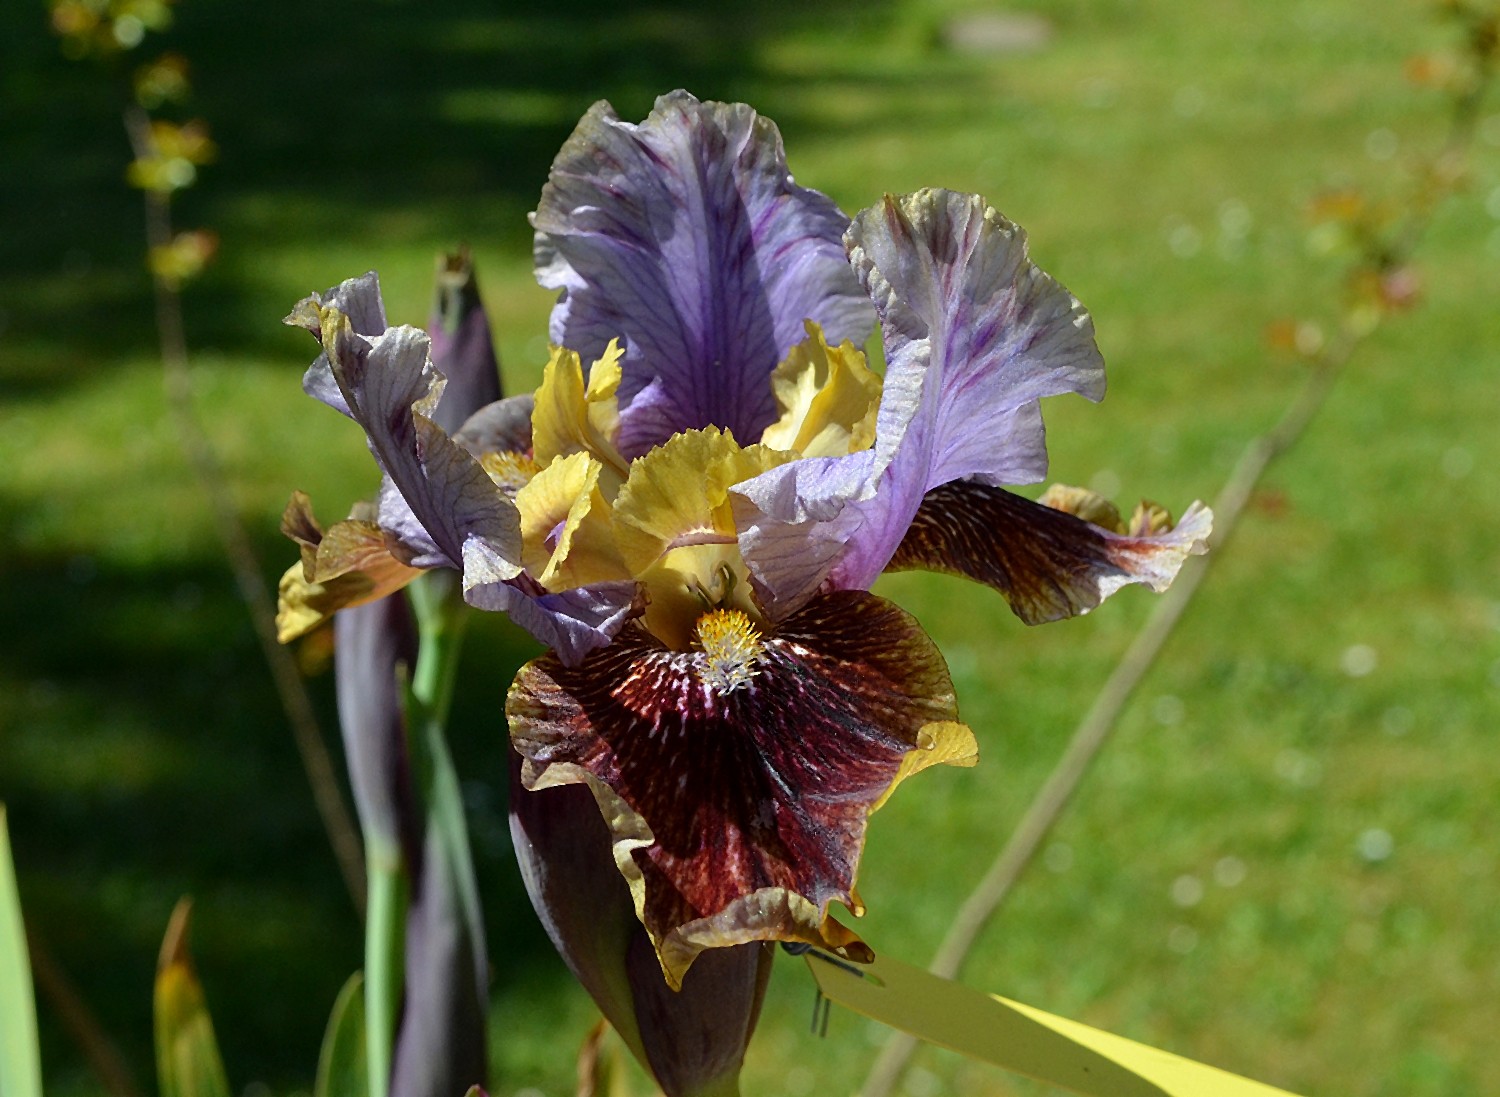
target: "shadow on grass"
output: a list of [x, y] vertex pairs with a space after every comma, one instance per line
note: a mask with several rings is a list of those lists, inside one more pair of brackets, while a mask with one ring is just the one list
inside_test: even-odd
[[[309, 1081], [323, 1024], [339, 983], [361, 962], [358, 923], [324, 840], [292, 744], [226, 568], [214, 561], [111, 571], [84, 554], [19, 555], [10, 531], [24, 519], [14, 500], [0, 500], [0, 617], [15, 624], [0, 667], [0, 795], [8, 804], [27, 915], [151, 1089], [150, 999], [154, 956], [172, 904], [184, 892], [197, 896], [195, 947], [232, 1080], [289, 1088]], [[424, 249], [468, 237], [523, 254], [530, 246], [526, 222], [554, 154], [590, 102], [608, 97], [625, 117], [641, 118], [656, 95], [681, 85], [705, 97], [761, 102], [769, 90], [838, 81], [892, 94], [894, 85], [879, 74], [765, 72], [762, 45], [796, 28], [879, 26], [888, 9], [864, 0], [757, 0], [711, 9], [687, 1], [497, 5], [477, 0], [238, 4], [193, 0], [180, 6], [174, 30], [142, 55], [174, 48], [192, 61], [196, 94], [190, 110], [211, 122], [221, 159], [178, 203], [181, 225], [209, 224], [225, 239], [222, 255], [189, 302], [190, 343], [283, 355], [286, 335], [273, 321], [308, 286], [285, 286], [284, 256], [358, 247], [372, 238], [409, 239]], [[0, 252], [0, 400], [46, 400], [110, 362], [156, 352], [150, 288], [141, 264], [140, 199], [122, 183], [127, 153], [114, 86], [93, 66], [62, 59], [38, 4], [0, 4], [0, 207], [9, 213]], [[498, 979], [565, 988], [568, 979], [528, 908], [510, 859], [503, 804], [503, 692], [531, 643], [502, 620], [475, 622], [454, 717], [455, 753], [466, 787]], [[80, 1060], [43, 1008], [44, 1062], [52, 1093], [92, 1089]], [[817, 116], [790, 117], [772, 97], [766, 112], [805, 133], [817, 131]], [[257, 529], [263, 561], [288, 558], [271, 529]], [[326, 732], [336, 728], [327, 679], [314, 684]]]
[[[194, 945], [232, 1080], [239, 1086], [258, 1079], [280, 1090], [309, 1082], [328, 1009], [342, 980], [361, 964], [360, 926], [313, 810], [296, 754], [229, 575], [212, 561], [164, 569], [105, 570], [83, 555], [39, 560], [1, 551], [0, 617], [25, 624], [7, 646], [0, 703], [0, 796], [9, 810], [26, 917], [123, 1049], [138, 1080], [151, 1090], [150, 1003], [155, 954], [172, 904], [183, 893], [196, 897]], [[470, 811], [490, 938], [506, 945], [496, 951], [496, 986], [523, 979], [563, 987], [568, 979], [531, 913], [511, 860], [505, 814], [503, 695], [516, 667], [534, 652], [530, 641], [501, 619], [475, 620], [451, 731]], [[51, 1093], [89, 1089], [82, 1066], [43, 1002], [44, 1063]], [[337, 734], [329, 677], [312, 683], [326, 732]], [[263, 544], [263, 559], [282, 547]]]
[[[191, 59], [196, 94], [188, 109], [210, 121], [220, 158], [178, 201], [181, 225], [209, 224], [224, 240], [220, 259], [193, 292], [193, 344], [280, 349], [263, 317], [279, 315], [306, 287], [277, 283], [276, 248], [315, 254], [322, 245], [411, 237], [427, 247], [460, 238], [481, 239], [522, 255], [530, 248], [527, 221], [555, 152], [591, 101], [608, 97], [626, 118], [642, 117], [656, 95], [681, 85], [706, 98], [761, 100], [768, 87], [814, 87], [833, 80], [891, 94], [891, 74], [859, 74], [858, 64], [765, 72], [765, 43], [799, 28], [827, 26], [844, 36], [887, 19], [886, 6], [845, 0], [763, 0], [713, 7], [677, 0], [628, 5], [587, 0], [567, 5], [453, 0], [427, 5], [339, 0], [313, 8], [283, 0], [254, 5], [197, 0], [181, 5], [175, 28], [130, 63], [170, 48]], [[22, 396], [64, 383], [90, 360], [154, 348], [149, 287], [140, 266], [139, 201], [121, 182], [127, 153], [113, 88], [95, 66], [65, 61], [48, 35], [42, 13], [27, 5], [6, 5], [0, 12], [0, 91], [7, 97], [0, 202], [13, 215], [0, 242], [0, 336], [28, 350], [0, 369], [0, 391]]]

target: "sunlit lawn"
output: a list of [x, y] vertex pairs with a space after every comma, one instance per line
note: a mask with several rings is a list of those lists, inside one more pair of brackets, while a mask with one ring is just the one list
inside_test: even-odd
[[[187, 299], [201, 405], [272, 577], [294, 557], [274, 531], [288, 492], [304, 487], [331, 515], [374, 486], [358, 431], [298, 392], [312, 343], [277, 323], [298, 296], [375, 267], [397, 320], [424, 319], [434, 253], [462, 238], [473, 243], [512, 392], [537, 383], [549, 298], [531, 282], [526, 221], [553, 153], [588, 102], [606, 96], [630, 119], [668, 88], [748, 101], [781, 123], [794, 173], [852, 210], [920, 184], [979, 191], [1031, 232], [1034, 256], [1092, 308], [1112, 382], [1102, 407], [1065, 399], [1048, 407], [1054, 477], [1180, 507], [1216, 491], [1244, 442], [1273, 422], [1304, 374], [1261, 338], [1271, 321], [1331, 310], [1338, 267], [1310, 252], [1305, 202], [1321, 188], [1353, 184], [1396, 195], [1414, 157], [1442, 136], [1440, 98], [1403, 82], [1402, 59], [1443, 39], [1424, 5], [1232, 0], [1037, 3], [1056, 35], [1038, 52], [967, 56], [941, 45], [956, 2], [749, 4], [729, 16], [692, 6], [428, 4], [250, 5], [184, 0], [171, 44], [187, 54], [222, 156], [183, 202], [182, 220], [220, 233], [221, 257]], [[965, 981], [1308, 1094], [1407, 1097], [1500, 1093], [1493, 1034], [1500, 1021], [1500, 775], [1493, 731], [1500, 719], [1500, 314], [1500, 102], [1482, 125], [1473, 187], [1439, 215], [1424, 253], [1425, 299], [1366, 346], [1304, 444], [1275, 471], [1051, 843], [972, 958]], [[0, 678], [0, 797], [8, 803], [27, 913], [150, 1087], [149, 983], [157, 940], [179, 893], [198, 898], [197, 954], [236, 1087], [308, 1088], [326, 1009], [359, 956], [359, 934], [197, 492], [164, 414], [133, 198], [120, 183], [125, 150], [101, 73], [59, 60], [32, 5], [3, 6], [0, 81], [8, 105], [0, 170], [0, 610], [8, 627]], [[924, 774], [875, 819], [861, 877], [867, 940], [895, 957], [924, 963], [1152, 602], [1131, 590], [1090, 618], [1028, 631], [990, 591], [903, 574], [880, 588], [915, 612], [944, 649], [984, 756], [979, 769]], [[532, 641], [491, 619], [472, 633], [455, 732], [471, 802], [494, 961], [494, 1094], [571, 1094], [574, 1054], [594, 1015], [534, 922], [509, 863], [503, 801], [503, 690]], [[808, 1034], [814, 991], [799, 962], [785, 957], [747, 1066], [746, 1094], [853, 1094], [884, 1032], [838, 1011], [824, 1040]], [[1037, 1093], [1040, 1087], [927, 1051], [906, 1084], [911, 1095]], [[92, 1093], [96, 1085], [44, 1006], [49, 1092]], [[331, 731], [331, 682], [314, 683]]]

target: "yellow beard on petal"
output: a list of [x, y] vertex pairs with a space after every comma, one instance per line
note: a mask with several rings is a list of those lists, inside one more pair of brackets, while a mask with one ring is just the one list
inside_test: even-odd
[[480, 458], [480, 464], [492, 481], [506, 493], [512, 497], [540, 471], [540, 467], [534, 459], [526, 454], [514, 450], [485, 452]]
[[758, 620], [761, 615], [750, 594], [749, 573], [738, 549], [738, 536], [729, 499], [729, 488], [797, 456], [758, 445], [741, 449], [730, 433], [714, 428], [679, 433], [632, 464], [629, 477], [615, 501], [613, 515], [616, 541], [624, 566], [648, 587], [649, 603], [645, 616], [646, 627], [669, 647], [685, 651], [692, 643], [695, 621], [708, 610], [733, 607]]
[[735, 609], [716, 609], [699, 618], [694, 629], [696, 643], [702, 653], [702, 661], [698, 669], [700, 679], [715, 692], [721, 694], [732, 692], [749, 684], [754, 677], [763, 651], [760, 631], [745, 612]]

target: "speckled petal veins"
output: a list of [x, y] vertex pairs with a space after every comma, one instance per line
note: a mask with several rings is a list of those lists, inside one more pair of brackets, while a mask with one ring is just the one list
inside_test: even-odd
[[828, 198], [793, 183], [776, 126], [746, 105], [703, 102], [680, 90], [658, 99], [649, 117], [639, 125], [625, 123], [603, 101], [591, 108], [557, 156], [535, 215], [537, 276], [543, 286], [564, 291], [552, 316], [551, 339], [592, 361], [618, 336], [626, 347], [621, 388], [620, 451], [637, 457], [678, 431], [718, 425], [747, 445], [778, 417], [768, 378], [789, 349], [803, 338], [803, 321], [815, 319], [833, 342], [867, 337], [875, 318], [845, 258], [840, 238], [849, 220]]
[[1205, 553], [1213, 515], [1207, 508], [1193, 504], [1176, 527], [1163, 533], [1135, 536], [1115, 533], [1069, 514], [987, 485], [960, 480], [929, 491], [887, 570], [922, 568], [965, 576], [1000, 590], [1021, 620], [1034, 625], [1087, 612], [1124, 585], [1140, 582], [1158, 592], [1167, 588], [1188, 556]]
[[669, 651], [638, 626], [627, 629], [610, 646], [571, 670], [549, 655], [526, 666], [513, 685], [507, 707], [514, 744], [524, 758], [523, 783], [533, 789], [583, 782], [592, 788], [613, 834], [617, 861], [669, 979], [675, 986], [700, 950], [755, 940], [800, 940], [861, 955], [863, 945], [827, 914], [834, 899], [859, 912], [854, 881], [868, 817], [896, 780], [919, 768], [906, 759], [915, 750], [951, 763], [972, 763], [972, 735], [957, 719], [951, 682], [941, 655], [912, 618], [890, 603], [863, 592], [836, 592], [815, 599], [766, 638], [752, 680], [726, 693], [706, 685], [697, 665], [702, 653]]

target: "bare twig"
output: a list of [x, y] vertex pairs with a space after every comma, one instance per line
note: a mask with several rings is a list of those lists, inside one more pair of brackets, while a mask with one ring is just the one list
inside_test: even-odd
[[[161, 274], [153, 274], [156, 317], [169, 408], [185, 454], [210, 504], [217, 531], [288, 720], [320, 817], [354, 904], [363, 916], [365, 885], [362, 845], [343, 796], [302, 676], [289, 652], [277, 642], [274, 609], [263, 580], [261, 569], [220, 464], [195, 409], [179, 293]], [[145, 190], [146, 235], [151, 249], [167, 248], [173, 241], [169, 201], [163, 193]], [[132, 105], [125, 111], [125, 127], [138, 159], [151, 155], [150, 116], [142, 109]]]
[[117, 1047], [67, 976], [54, 960], [34, 927], [28, 927], [26, 932], [29, 960], [38, 992], [47, 1002], [84, 1056], [107, 1092], [114, 1097], [141, 1097], [141, 1092]]
[[[1368, 331], [1347, 322], [1318, 359], [1311, 374], [1273, 429], [1247, 443], [1214, 503], [1213, 555], [1190, 559], [1121, 658], [1069, 740], [1066, 749], [986, 873], [963, 903], [929, 969], [944, 978], [955, 978], [976, 941], [997, 912], [1064, 811], [1090, 765], [1108, 739], [1133, 692], [1152, 667], [1208, 571], [1210, 561], [1218, 559], [1269, 465], [1297, 444], [1326, 401], [1340, 374]], [[1491, 56], [1476, 51], [1474, 83], [1455, 98], [1448, 137], [1433, 158], [1434, 167], [1449, 172], [1463, 159], [1472, 141], [1478, 110], [1491, 78]], [[860, 1090], [862, 1097], [889, 1097], [919, 1043], [914, 1037], [897, 1031], [889, 1037]], [[1378, 257], [1386, 270], [1407, 261], [1424, 236], [1437, 202], [1414, 199], [1406, 221]]]

